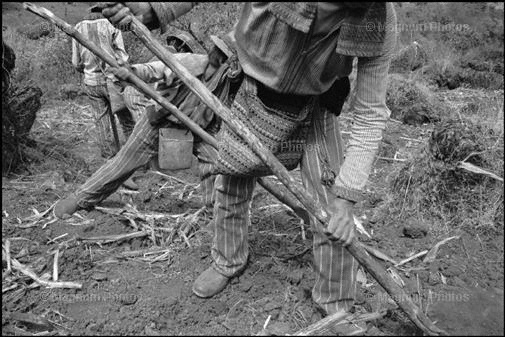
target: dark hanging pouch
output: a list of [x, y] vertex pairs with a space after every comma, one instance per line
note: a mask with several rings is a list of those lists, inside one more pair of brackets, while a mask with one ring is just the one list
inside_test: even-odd
[[328, 91], [320, 95], [320, 105], [326, 108], [330, 111], [337, 116], [339, 116], [341, 112], [343, 106], [349, 94], [350, 90], [350, 82], [348, 77], [344, 77], [335, 81]]

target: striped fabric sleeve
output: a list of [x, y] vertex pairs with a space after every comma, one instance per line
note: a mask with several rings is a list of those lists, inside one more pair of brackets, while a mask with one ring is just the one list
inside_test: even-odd
[[356, 86], [356, 94], [351, 104], [350, 112], [352, 113], [353, 121], [350, 138], [345, 151], [345, 159], [341, 167], [332, 191], [339, 197], [356, 202], [362, 199], [362, 193], [366, 184], [374, 162], [390, 112], [386, 104], [387, 79], [391, 57], [390, 53], [383, 56], [374, 58], [358, 58], [358, 62]]
[[199, 3], [197, 2], [150, 2], [151, 7], [157, 18], [159, 23], [159, 27], [162, 34], [166, 32], [169, 24], [175, 20], [179, 17], [188, 12]]
[[116, 57], [119, 62], [123, 64], [126, 64], [129, 58], [129, 56], [126, 51], [124, 45], [122, 33], [119, 29], [112, 27], [113, 31], [112, 34], [114, 50], [116, 53]]
[[[132, 68], [137, 76], [149, 84], [164, 79], [169, 85], [174, 78], [173, 74], [170, 68], [166, 67], [162, 61], [155, 61], [147, 63], [132, 65]], [[194, 76], [199, 76], [203, 74], [208, 63], [208, 55], [203, 54], [183, 53], [177, 53], [173, 55], [177, 61], [183, 66]]]

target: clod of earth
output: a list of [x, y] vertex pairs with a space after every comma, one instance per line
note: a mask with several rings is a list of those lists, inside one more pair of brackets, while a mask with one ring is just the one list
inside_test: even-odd
[[404, 226], [402, 231], [404, 236], [414, 239], [422, 238], [426, 236], [428, 232], [428, 227], [424, 224], [418, 221], [412, 219]]

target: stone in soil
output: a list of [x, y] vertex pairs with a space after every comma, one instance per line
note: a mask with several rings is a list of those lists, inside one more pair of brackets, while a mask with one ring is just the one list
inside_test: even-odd
[[409, 238], [416, 239], [422, 238], [426, 236], [428, 232], [428, 226], [416, 220], [411, 219], [413, 220], [408, 220], [403, 228], [403, 234], [404, 236]]

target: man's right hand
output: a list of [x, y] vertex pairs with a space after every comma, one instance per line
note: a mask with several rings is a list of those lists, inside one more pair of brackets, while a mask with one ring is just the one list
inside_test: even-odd
[[127, 2], [123, 3], [115, 2], [103, 2], [96, 6], [102, 7], [102, 14], [116, 27], [122, 30], [128, 30], [131, 22], [131, 15], [135, 16], [144, 24], [151, 28], [158, 22], [151, 6], [148, 2]]

